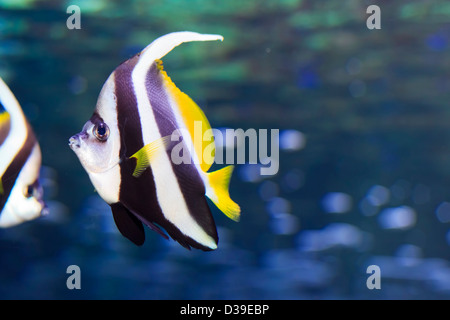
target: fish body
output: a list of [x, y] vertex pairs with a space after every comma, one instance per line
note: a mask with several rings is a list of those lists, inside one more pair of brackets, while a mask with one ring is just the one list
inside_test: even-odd
[[[111, 206], [114, 219], [120, 232], [137, 245], [143, 244], [145, 237], [143, 224], [167, 238], [164, 230], [184, 247], [212, 250], [217, 248], [218, 238], [216, 226], [205, 196], [209, 197], [224, 213], [234, 220], [239, 220], [240, 208], [229, 196], [228, 187], [233, 167], [229, 166], [215, 172], [207, 172], [214, 159], [212, 154], [206, 161], [200, 161], [205, 147], [203, 143], [194, 145], [192, 136], [195, 122], [202, 124], [203, 131], [210, 129], [209, 122], [201, 109], [185, 94], [179, 90], [166, 74], [159, 59], [183, 42], [196, 41], [222, 40], [222, 36], [200, 34], [192, 32], [177, 32], [160, 37], [135, 56], [118, 66], [107, 79], [100, 93], [94, 113], [81, 132], [70, 138], [69, 145], [76, 154], [100, 196]], [[189, 157], [192, 161], [177, 164], [172, 161], [172, 151], [175, 145], [171, 138], [177, 130], [182, 133], [177, 145], [182, 144], [184, 150], [190, 150]]]
[[0, 77], [0, 103], [5, 111], [0, 112], [0, 227], [10, 227], [38, 217], [47, 212], [43, 198], [43, 192], [38, 180], [41, 163], [41, 153], [38, 141], [19, 104], [15, 97], [3, 80]]

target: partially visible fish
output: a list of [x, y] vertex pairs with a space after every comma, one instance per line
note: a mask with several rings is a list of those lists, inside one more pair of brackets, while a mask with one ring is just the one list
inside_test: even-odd
[[[192, 247], [204, 250], [217, 249], [218, 237], [215, 223], [206, 199], [205, 194], [231, 219], [238, 220], [240, 215], [240, 207], [230, 199], [228, 188], [233, 166], [229, 166], [214, 172], [207, 173], [215, 158], [212, 151], [206, 159], [202, 159], [206, 144], [202, 143], [194, 145], [193, 138], [196, 122], [201, 124], [201, 135], [211, 127], [205, 115], [192, 99], [178, 89], [165, 72], [159, 59], [183, 42], [223, 40], [222, 36], [187, 32], [176, 32], [158, 38], [142, 51], [116, 68], [106, 81], [100, 93], [95, 111], [80, 133], [70, 137], [69, 145], [76, 154], [100, 196], [111, 206], [114, 219], [120, 233], [138, 245], [142, 245], [145, 239], [143, 224], [167, 238], [162, 228], [175, 240], [188, 249]], [[174, 146], [171, 137], [175, 131], [181, 132], [183, 150], [190, 150], [188, 155], [189, 163], [176, 164], [170, 157]], [[208, 141], [209, 150], [213, 149]]]
[[45, 204], [43, 200], [43, 192], [38, 180], [41, 163], [41, 153], [39, 145], [34, 133], [23, 112], [20, 105], [11, 91], [0, 77], [0, 104], [5, 111], [0, 111], [0, 227], [10, 227], [38, 217], [47, 212]]

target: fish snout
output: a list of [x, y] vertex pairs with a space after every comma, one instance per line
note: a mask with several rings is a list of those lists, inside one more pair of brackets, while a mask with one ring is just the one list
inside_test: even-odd
[[44, 216], [48, 214], [49, 210], [47, 205], [44, 200], [44, 190], [38, 178], [33, 184], [28, 187], [28, 191], [27, 192], [34, 197], [39, 204], [40, 208], [39, 216]]
[[42, 209], [40, 213], [41, 216], [45, 216], [49, 214], [49, 209], [46, 203], [42, 200], [38, 200], [40, 204], [42, 207]]
[[35, 195], [37, 200], [42, 208], [40, 214], [42, 216], [48, 215], [49, 211], [49, 209], [45, 201], [44, 200], [44, 190], [42, 185], [38, 182], [37, 182]]
[[80, 148], [81, 144], [81, 139], [86, 139], [88, 138], [88, 134], [85, 132], [81, 132], [73, 136], [69, 139], [69, 147], [73, 150]]
[[69, 146], [71, 149], [78, 148], [80, 147], [79, 140], [76, 135], [74, 136], [72, 136], [69, 140]]

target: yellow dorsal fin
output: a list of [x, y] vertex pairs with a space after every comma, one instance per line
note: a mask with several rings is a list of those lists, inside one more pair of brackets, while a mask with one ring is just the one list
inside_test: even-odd
[[[173, 82], [163, 69], [162, 60], [156, 60], [157, 66], [160, 72], [167, 90], [173, 98], [184, 120], [184, 123], [190, 134], [194, 144], [194, 148], [200, 164], [201, 169], [205, 172], [208, 171], [214, 161], [215, 151], [215, 145], [210, 146], [214, 143], [214, 137], [210, 137], [212, 141], [203, 141], [203, 138], [206, 131], [211, 129], [209, 122], [204, 113], [198, 105], [186, 94], [181, 91]], [[201, 137], [195, 138], [195, 123], [201, 123], [201, 132], [199, 131], [197, 135], [201, 133]], [[203, 155], [205, 149], [208, 145], [211, 152], [206, 152]]]
[[226, 216], [235, 221], [239, 221], [240, 217], [240, 208], [238, 204], [233, 201], [230, 197], [229, 192], [229, 184], [234, 167], [231, 165], [218, 170], [207, 174], [209, 180], [210, 190], [207, 190], [206, 194], [211, 200]]
[[171, 136], [169, 135], [156, 140], [148, 144], [143, 147], [129, 158], [136, 158], [137, 161], [135, 169], [133, 173], [133, 177], [139, 177], [150, 164], [152, 160], [156, 155], [156, 154], [162, 150], [166, 150], [171, 141]]

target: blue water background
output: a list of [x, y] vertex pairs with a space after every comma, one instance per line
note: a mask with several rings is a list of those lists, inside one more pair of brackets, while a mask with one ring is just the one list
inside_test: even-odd
[[[110, 1], [102, 0], [70, 1], [0, 0], [0, 75], [16, 94], [40, 141], [43, 157], [42, 179], [51, 215], [13, 228], [0, 230], [0, 299], [449, 299], [450, 293], [450, 5], [448, 1], [273, 0]], [[260, 164], [237, 165], [231, 181], [230, 195], [243, 208], [239, 224], [228, 219], [211, 204], [220, 237], [219, 248], [213, 252], [190, 251], [146, 229], [147, 242], [139, 248], [118, 234], [109, 207], [99, 198], [77, 158], [67, 145], [69, 137], [79, 131], [92, 113], [102, 85], [114, 68], [163, 34], [183, 30], [222, 34], [224, 42], [183, 44], [164, 58], [164, 66], [172, 80], [202, 107], [214, 128], [278, 129], [280, 133], [279, 172], [273, 176], [260, 176]], [[381, 30], [368, 30], [366, 7], [376, 3], [381, 9]], [[68, 30], [66, 8], [73, 3], [81, 8], [81, 30]], [[81, 290], [69, 290], [66, 285], [68, 265], [79, 265], [81, 272]], [[368, 265], [380, 266], [381, 289], [369, 290], [366, 285]]]

